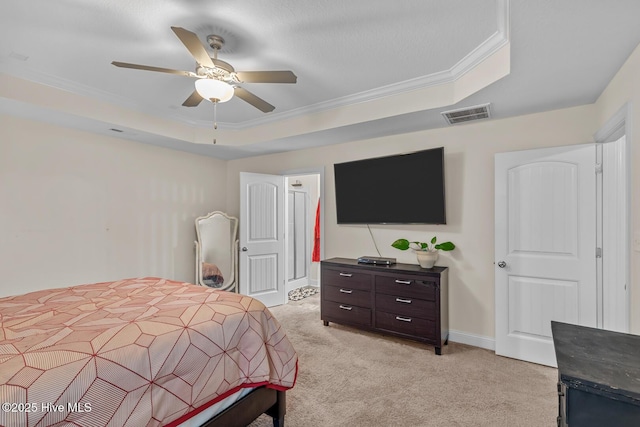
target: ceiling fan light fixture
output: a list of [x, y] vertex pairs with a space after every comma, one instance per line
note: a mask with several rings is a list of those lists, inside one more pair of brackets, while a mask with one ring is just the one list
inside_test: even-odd
[[223, 81], [217, 80], [215, 79], [203, 78], [195, 81], [195, 89], [202, 98], [209, 100], [216, 100], [221, 103], [230, 100], [234, 94], [234, 87]]

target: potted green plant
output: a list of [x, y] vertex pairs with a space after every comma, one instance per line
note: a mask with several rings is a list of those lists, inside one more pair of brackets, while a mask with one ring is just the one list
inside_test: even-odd
[[455, 245], [451, 242], [437, 243], [437, 239], [435, 236], [428, 242], [410, 241], [406, 239], [398, 239], [390, 245], [399, 250], [405, 250], [412, 249], [416, 255], [419, 265], [423, 268], [432, 268], [437, 260], [439, 250], [448, 251], [455, 249]]

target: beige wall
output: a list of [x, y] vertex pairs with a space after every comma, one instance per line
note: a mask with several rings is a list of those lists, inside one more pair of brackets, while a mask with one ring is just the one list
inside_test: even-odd
[[[144, 275], [154, 275], [183, 280], [193, 280], [193, 218], [216, 209], [239, 215], [239, 171], [270, 173], [325, 167], [325, 257], [370, 255], [376, 252], [366, 227], [336, 225], [332, 164], [338, 162], [445, 146], [448, 225], [442, 225], [372, 226], [372, 231], [383, 256], [397, 257], [399, 261], [416, 263], [411, 254], [398, 251], [388, 245], [397, 238], [424, 239], [436, 234], [440, 240], [451, 240], [459, 246], [456, 251], [442, 254], [439, 264], [450, 266], [451, 327], [455, 330], [484, 337], [494, 337], [493, 194], [493, 154], [515, 150], [589, 142], [596, 131], [626, 102], [633, 102], [633, 123], [640, 123], [640, 53], [638, 47], [595, 104], [501, 120], [490, 121], [227, 162], [11, 117], [0, 115], [0, 276], [0, 296], [50, 287]], [[640, 130], [631, 135], [632, 150], [632, 233], [640, 233]], [[640, 333], [640, 280], [640, 253], [631, 252], [631, 331]]]
[[[404, 237], [412, 240], [429, 239], [435, 234], [442, 241], [451, 240], [459, 247], [455, 252], [441, 254], [439, 264], [450, 266], [450, 314], [451, 328], [468, 334], [490, 337], [494, 337], [494, 171], [494, 153], [540, 147], [583, 143], [592, 141], [595, 112], [592, 105], [506, 119], [482, 122], [434, 130], [348, 143], [266, 156], [230, 161], [228, 165], [228, 211], [237, 216], [239, 207], [239, 171], [278, 173], [286, 170], [325, 167], [325, 257], [354, 257], [377, 254], [366, 226], [336, 225], [333, 171], [333, 163], [364, 158], [400, 153], [441, 146], [445, 146], [446, 189], [448, 224], [440, 226], [426, 225], [372, 225], [371, 228], [382, 256], [396, 257], [400, 262], [416, 263], [413, 254], [396, 250], [389, 245], [397, 238]], [[406, 185], [420, 185], [412, 182]]]
[[194, 279], [194, 260], [193, 243], [195, 239], [194, 218], [214, 210], [225, 210], [226, 162], [214, 159], [59, 127], [0, 114], [0, 251], [0, 296], [18, 294], [39, 289], [149, 275], [189, 281]]
[[[630, 190], [631, 200], [631, 237], [632, 244], [634, 237], [640, 239], [640, 105], [640, 44], [613, 79], [595, 104], [597, 125], [601, 127], [625, 104], [630, 103], [632, 112], [631, 125], [631, 135], [627, 135], [627, 141], [630, 141], [631, 153], [631, 186]], [[631, 286], [630, 290], [631, 304], [631, 333], [640, 334], [640, 252], [632, 250], [630, 254], [631, 276]]]

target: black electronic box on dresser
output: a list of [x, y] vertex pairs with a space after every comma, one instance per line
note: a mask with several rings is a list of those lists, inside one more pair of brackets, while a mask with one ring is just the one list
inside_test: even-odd
[[557, 423], [559, 427], [599, 427], [603, 426], [628, 427], [640, 427], [640, 336], [552, 321], [551, 326], [558, 368], [558, 382], [559, 412]]
[[321, 318], [326, 326], [333, 322], [410, 339], [434, 345], [436, 354], [441, 355], [442, 346], [448, 343], [448, 268], [435, 266], [431, 269], [423, 269], [418, 265], [410, 264], [374, 265], [358, 263], [356, 259], [340, 258], [332, 258], [321, 262]]

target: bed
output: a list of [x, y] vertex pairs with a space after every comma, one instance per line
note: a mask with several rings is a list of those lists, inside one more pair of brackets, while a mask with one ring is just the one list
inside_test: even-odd
[[203, 425], [208, 426], [245, 426], [264, 412], [273, 417], [275, 427], [283, 425], [287, 390], [294, 386], [297, 375], [297, 354], [277, 321], [263, 304], [247, 296], [159, 278], [140, 278], [46, 290], [0, 299], [0, 426], [182, 426]]

